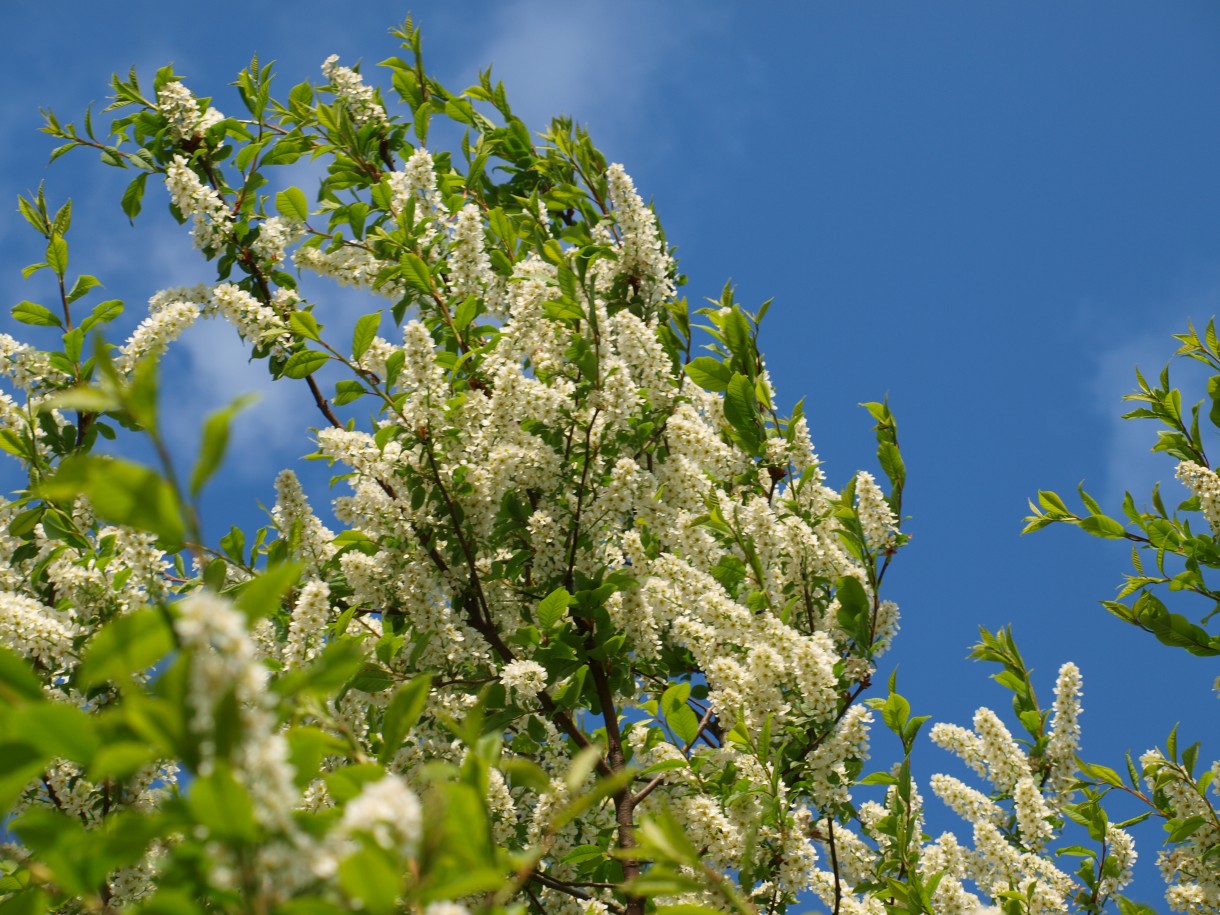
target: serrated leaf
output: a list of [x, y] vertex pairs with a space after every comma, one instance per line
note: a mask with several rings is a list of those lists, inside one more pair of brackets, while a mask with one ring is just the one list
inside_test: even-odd
[[429, 673], [415, 678], [397, 689], [387, 705], [382, 723], [383, 746], [378, 760], [386, 765], [390, 762], [401, 747], [404, 739], [418, 721], [426, 705], [431, 688], [432, 677]]
[[550, 593], [540, 602], [537, 608], [536, 617], [539, 626], [545, 631], [552, 630], [563, 617], [567, 608], [571, 605], [572, 598], [567, 589], [561, 586]]
[[77, 679], [78, 685], [86, 690], [113, 680], [120, 681], [149, 670], [165, 658], [174, 648], [173, 637], [162, 613], [150, 607], [116, 617], [99, 629], [85, 647]]
[[23, 301], [12, 308], [11, 313], [14, 319], [22, 323], [33, 326], [64, 327], [61, 319], [48, 309], [42, 305], [27, 301]]
[[1110, 539], [1119, 539], [1125, 536], [1125, 528], [1121, 523], [1107, 516], [1099, 514], [1095, 514], [1080, 519], [1079, 524], [1080, 528], [1095, 536]]
[[721, 392], [726, 391], [733, 376], [732, 370], [723, 362], [711, 356], [701, 356], [686, 365], [686, 371], [691, 380], [701, 388], [708, 391]]
[[303, 350], [292, 355], [285, 364], [282, 373], [284, 377], [302, 379], [312, 374], [320, 369], [328, 362], [330, 357], [325, 353], [309, 350]]
[[53, 235], [48, 242], [46, 253], [46, 262], [57, 275], [62, 277], [66, 274], [68, 266], [68, 244], [60, 235]]
[[296, 585], [299, 580], [303, 565], [297, 562], [283, 562], [271, 565], [254, 577], [243, 584], [237, 594], [235, 600], [236, 607], [243, 611], [251, 622], [272, 614], [279, 609], [284, 595]]
[[294, 311], [290, 317], [290, 326], [297, 334], [314, 341], [320, 341], [321, 327], [314, 316], [309, 311]]
[[54, 501], [69, 501], [79, 495], [87, 495], [97, 516], [113, 523], [155, 533], [169, 552], [175, 552], [182, 547], [185, 524], [172, 487], [150, 468], [118, 458], [87, 455], [73, 455], [63, 461], [55, 475], [41, 484], [37, 491], [41, 497]]
[[430, 295], [434, 290], [434, 286], [429, 268], [425, 262], [416, 254], [409, 252], [400, 260], [402, 277], [411, 287], [424, 294]]
[[303, 191], [296, 187], [291, 187], [276, 194], [275, 199], [276, 208], [280, 215], [286, 218], [301, 222], [307, 221], [309, 216], [309, 206], [306, 196]]
[[379, 327], [382, 311], [363, 315], [357, 322], [353, 333], [352, 354], [353, 361], [359, 361], [371, 344]]
[[726, 420], [743, 438], [747, 446], [752, 450], [757, 450], [760, 434], [757, 402], [753, 384], [744, 375], [734, 374], [728, 382], [724, 400], [724, 412]]
[[394, 679], [391, 673], [379, 665], [365, 662], [347, 683], [346, 688], [371, 693], [383, 691], [394, 685]]
[[95, 325], [110, 322], [123, 313], [123, 304], [121, 300], [106, 300], [96, 305], [91, 314], [81, 322], [80, 329], [87, 334]]
[[101, 282], [95, 277], [90, 275], [82, 275], [77, 279], [67, 297], [69, 303], [76, 301], [93, 289], [102, 286]]
[[132, 221], [138, 216], [142, 209], [142, 200], [149, 172], [141, 172], [129, 184], [122, 195], [121, 206], [123, 212]]

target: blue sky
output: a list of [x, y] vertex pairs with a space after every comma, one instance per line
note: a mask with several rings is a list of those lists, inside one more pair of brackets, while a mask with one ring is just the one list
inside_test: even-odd
[[[775, 297], [762, 340], [782, 400], [805, 397], [815, 442], [834, 486], [874, 461], [870, 421], [858, 402], [890, 396], [909, 470], [906, 510], [914, 538], [887, 582], [905, 614], [895, 659], [915, 710], [965, 724], [978, 704], [1006, 707], [1006, 695], [963, 658], [978, 629], [1012, 622], [1047, 699], [1058, 664], [1074, 658], [1085, 672], [1085, 755], [1111, 763], [1161, 742], [1176, 720], [1215, 757], [1216, 663], [1172, 651], [1110, 618], [1096, 603], [1112, 596], [1127, 562], [1125, 548], [1064, 529], [1019, 537], [1026, 501], [1039, 487], [1071, 492], [1080, 481], [1116, 511], [1125, 487], [1142, 502], [1157, 478], [1176, 499], [1171, 460], [1149, 454], [1154, 428], [1117, 420], [1136, 365], [1158, 372], [1188, 317], [1202, 324], [1220, 307], [1220, 8], [1211, 2], [966, 1], [771, 4], [471, 2], [416, 3], [429, 66], [452, 88], [464, 87], [490, 62], [520, 114], [537, 130], [555, 113], [572, 113], [652, 199], [678, 252], [692, 302], [716, 294], [730, 276], [747, 306]], [[278, 62], [281, 90], [318, 73], [327, 54], [371, 65], [397, 50], [385, 31], [406, 13], [405, 3], [369, 0], [356, 4], [214, 0], [205, 6], [138, 0], [106, 5], [63, 1], [6, 10], [10, 46], [0, 64], [0, 112], [9, 140], [0, 149], [0, 198], [11, 202], [46, 178], [51, 199], [75, 198], [73, 268], [98, 274], [136, 321], [147, 297], [165, 285], [210, 279], [150, 186], [146, 219], [130, 229], [117, 204], [126, 176], [76, 156], [46, 168], [51, 141], [37, 132], [39, 106], [75, 119], [91, 99], [104, 106], [110, 72], [135, 65], [150, 83], [154, 68], [170, 60], [198, 94], [213, 94], [222, 111], [238, 108], [227, 85], [253, 52]], [[308, 409], [303, 394], [276, 388], [240, 427], [233, 488], [207, 519], [215, 536], [235, 505], [244, 524], [258, 523], [257, 499], [270, 504], [274, 474], [310, 447], [288, 420]], [[221, 327], [206, 327], [185, 344], [197, 381], [174, 389], [173, 433], [187, 444], [206, 410], [262, 382]], [[23, 283], [17, 268], [42, 257], [35, 238], [8, 205], [0, 224], [0, 286], [6, 303], [51, 298], [37, 279]], [[1144, 831], [1142, 864], [1150, 864], [1158, 834]], [[949, 760], [928, 745], [925, 766]], [[1147, 884], [1142, 898], [1159, 903], [1160, 889]]]

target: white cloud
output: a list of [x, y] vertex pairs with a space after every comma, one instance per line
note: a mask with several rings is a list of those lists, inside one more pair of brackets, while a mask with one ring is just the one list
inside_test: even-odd
[[[1220, 290], [1212, 290], [1174, 307], [1157, 309], [1160, 313], [1173, 316], [1173, 320], [1160, 322], [1154, 329], [1118, 342], [1099, 354], [1089, 387], [1098, 411], [1107, 418], [1108, 441], [1106, 445], [1104, 504], [1117, 505], [1124, 491], [1131, 492], [1139, 508], [1148, 503], [1153, 484], [1160, 482], [1168, 504], [1178, 501], [1173, 475], [1177, 460], [1163, 453], [1150, 451], [1157, 439], [1157, 431], [1165, 427], [1155, 420], [1145, 419], [1124, 420], [1120, 416], [1141, 405], [1122, 398], [1137, 390], [1136, 368], [1155, 386], [1164, 365], [1170, 363], [1170, 384], [1182, 390], [1184, 412], [1206, 396], [1206, 371], [1199, 363], [1188, 359], [1171, 359], [1178, 345], [1171, 335], [1187, 331], [1184, 315], [1195, 315], [1195, 326], [1201, 332], [1220, 297]], [[1208, 438], [1205, 403], [1201, 423], [1206, 445]]]
[[476, 49], [461, 71], [462, 79], [491, 63], [493, 79], [504, 81], [515, 113], [534, 129], [542, 129], [554, 115], [568, 114], [603, 137], [637, 133], [642, 128], [657, 132], [659, 126], [648, 114], [654, 79], [667, 54], [676, 48], [681, 32], [676, 11], [663, 4], [628, 2], [612, 4], [559, 3], [552, 0], [522, 0], [500, 6], [486, 32], [495, 37]]

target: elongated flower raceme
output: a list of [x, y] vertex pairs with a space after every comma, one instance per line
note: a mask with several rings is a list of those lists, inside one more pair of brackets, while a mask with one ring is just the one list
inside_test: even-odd
[[165, 182], [173, 203], [182, 216], [192, 220], [191, 234], [197, 248], [218, 250], [231, 238], [233, 224], [232, 215], [218, 192], [203, 183], [183, 156], [176, 154], [166, 171]]
[[166, 83], [157, 92], [157, 111], [166, 118], [172, 135], [179, 141], [186, 141], [201, 138], [206, 130], [223, 119], [223, 115], [214, 108], [209, 107], [204, 111], [200, 112], [200, 103], [181, 81], [176, 80]]

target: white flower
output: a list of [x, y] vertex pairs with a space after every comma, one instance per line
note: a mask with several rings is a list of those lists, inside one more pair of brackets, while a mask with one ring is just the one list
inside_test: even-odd
[[337, 99], [347, 111], [352, 120], [358, 127], [370, 124], [386, 125], [387, 121], [385, 111], [377, 101], [373, 90], [364, 84], [361, 75], [350, 68], [337, 65], [338, 55], [330, 55], [322, 65], [322, 71], [330, 82]]
[[672, 298], [675, 292], [672, 278], [673, 261], [661, 239], [656, 216], [643, 202], [621, 164], [615, 163], [607, 168], [606, 177], [610, 201], [614, 209], [616, 223], [621, 237], [619, 256], [616, 269], [619, 276], [628, 278], [646, 304], [655, 305]]
[[366, 784], [359, 795], [347, 803], [339, 827], [340, 835], [349, 837], [358, 833], [368, 835], [381, 847], [406, 857], [413, 855], [422, 833], [422, 811], [418, 798], [399, 777], [391, 773], [380, 780]]
[[889, 505], [871, 474], [865, 471], [858, 471], [856, 478], [857, 511], [867, 546], [873, 550], [885, 550], [893, 545], [896, 538], [897, 522]]
[[183, 216], [193, 219], [191, 234], [196, 246], [201, 249], [217, 249], [223, 246], [232, 233], [232, 216], [218, 192], [204, 184], [190, 167], [183, 156], [175, 155], [166, 172], [165, 183], [174, 205]]
[[199, 103], [181, 81], [172, 81], [161, 87], [157, 94], [157, 109], [167, 120], [171, 132], [179, 142], [200, 138], [208, 128], [223, 119], [223, 115], [214, 108], [208, 108], [203, 114], [199, 110]]
[[514, 660], [505, 665], [501, 672], [501, 681], [505, 687], [515, 690], [518, 696], [523, 699], [531, 699], [547, 686], [547, 674], [545, 668], [541, 665], [534, 661]]
[[1209, 523], [1214, 534], [1220, 534], [1220, 479], [1215, 472], [1208, 468], [1191, 461], [1181, 461], [1177, 468], [1176, 477], [1187, 486], [1199, 501], [1201, 510]]
[[9, 592], [0, 593], [0, 645], [57, 670], [61, 670], [69, 664], [73, 654], [73, 641], [79, 631], [71, 613], [54, 609], [28, 597]]

